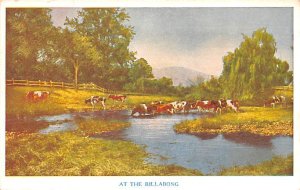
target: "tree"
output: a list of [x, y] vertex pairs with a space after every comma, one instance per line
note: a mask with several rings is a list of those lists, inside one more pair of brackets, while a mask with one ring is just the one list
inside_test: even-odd
[[62, 33], [61, 46], [61, 56], [64, 61], [64, 62], [67, 66], [68, 64], [70, 69], [74, 69], [74, 83], [77, 90], [78, 84], [78, 82], [79, 68], [84, 66], [87, 67], [92, 67], [95, 65], [99, 64], [101, 61], [102, 55], [100, 54], [92, 43], [90, 38], [86, 36], [82, 36], [82, 35], [75, 31], [71, 31], [67, 29], [64, 29]]
[[239, 48], [236, 48], [234, 52], [229, 52], [223, 59], [224, 64], [222, 73], [220, 77], [220, 82], [222, 83], [222, 87], [224, 91], [223, 96], [230, 98], [251, 99], [260, 96], [271, 89], [274, 86], [287, 84], [291, 78], [291, 72], [289, 72], [289, 66], [286, 61], [282, 61], [275, 57], [276, 47], [276, 43], [274, 37], [267, 32], [265, 28], [254, 31], [251, 37], [244, 35], [244, 41], [240, 44]]
[[124, 23], [130, 18], [125, 11], [125, 9], [115, 8], [86, 8], [79, 12], [77, 18], [71, 19], [67, 19], [66, 24], [70, 29], [76, 31], [82, 36], [88, 36], [98, 52], [102, 55], [102, 62], [94, 66], [97, 73], [92, 80], [97, 83], [109, 88], [115, 87], [120, 88], [120, 84], [125, 84], [128, 79], [128, 69], [130, 64], [134, 59], [134, 53], [129, 51], [128, 46], [134, 35], [133, 28]]
[[6, 36], [6, 68], [7, 72], [6, 77], [9, 78], [36, 79], [44, 75], [47, 71], [41, 69], [41, 65], [44, 64], [46, 68], [48, 66], [54, 69], [53, 65], [57, 60], [56, 51], [54, 47], [54, 40], [57, 34], [56, 28], [52, 25], [50, 13], [51, 9], [41, 8], [7, 8]]

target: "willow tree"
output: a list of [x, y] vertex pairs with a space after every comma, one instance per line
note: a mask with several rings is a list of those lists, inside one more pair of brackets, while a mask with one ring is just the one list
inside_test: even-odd
[[78, 17], [71, 19], [67, 19], [66, 24], [70, 29], [75, 31], [84, 36], [88, 36], [91, 40], [91, 42], [96, 49], [102, 56], [102, 61], [93, 68], [96, 75], [89, 75], [90, 80], [110, 88], [120, 88], [129, 81], [128, 73], [129, 65], [134, 59], [134, 53], [129, 51], [129, 45], [134, 35], [133, 28], [127, 24], [129, 17], [125, 11], [125, 9], [115, 8], [85, 8], [78, 12]]
[[273, 36], [267, 32], [265, 28], [254, 31], [251, 37], [244, 35], [243, 34], [244, 40], [240, 45], [238, 49], [237, 47], [234, 52], [230, 52], [225, 56], [223, 58], [223, 70], [220, 79], [224, 91], [222, 96], [230, 98], [251, 99], [264, 94], [274, 86], [279, 85], [285, 85], [291, 78], [292, 73], [289, 69], [288, 63], [275, 57], [276, 49], [276, 42]]

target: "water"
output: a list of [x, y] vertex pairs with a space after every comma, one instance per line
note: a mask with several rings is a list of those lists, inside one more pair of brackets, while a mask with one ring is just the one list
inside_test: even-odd
[[145, 145], [146, 151], [152, 155], [146, 161], [151, 163], [163, 165], [174, 164], [193, 169], [199, 170], [205, 174], [216, 174], [221, 168], [225, 168], [237, 165], [243, 165], [256, 164], [265, 160], [269, 160], [276, 155], [287, 155], [293, 152], [293, 139], [290, 137], [263, 137], [256, 135], [245, 134], [225, 135], [204, 135], [198, 136], [183, 134], [176, 134], [173, 129], [174, 124], [178, 123], [184, 120], [188, 120], [203, 117], [203, 115], [198, 114], [187, 114], [165, 115], [150, 117], [137, 118], [128, 116], [130, 112], [124, 111], [102, 111], [104, 112], [83, 113], [65, 114], [63, 115], [39, 118], [41, 120], [52, 121], [57, 121], [58, 123], [40, 131], [42, 133], [54, 132], [56, 128], [58, 131], [67, 130], [73, 130], [77, 125], [71, 121], [76, 117], [92, 118], [111, 119], [116, 119], [124, 121], [130, 121], [131, 127], [116, 133], [107, 134], [101, 138], [117, 139], [128, 140], [140, 145]]

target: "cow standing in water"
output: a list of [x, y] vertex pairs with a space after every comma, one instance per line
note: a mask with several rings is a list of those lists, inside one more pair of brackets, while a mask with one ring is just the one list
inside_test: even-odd
[[91, 96], [91, 98], [85, 100], [86, 105], [88, 103], [90, 103], [93, 107], [94, 110], [96, 104], [99, 102], [101, 102], [101, 104], [104, 110], [105, 109], [106, 109], [105, 103], [106, 99], [105, 97], [95, 96]]

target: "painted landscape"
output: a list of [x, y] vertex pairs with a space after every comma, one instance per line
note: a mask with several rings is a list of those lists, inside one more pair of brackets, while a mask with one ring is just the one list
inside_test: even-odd
[[262, 176], [293, 175], [293, 8], [6, 8], [6, 15], [6, 151], [5, 166], [6, 176], [204, 176]]

